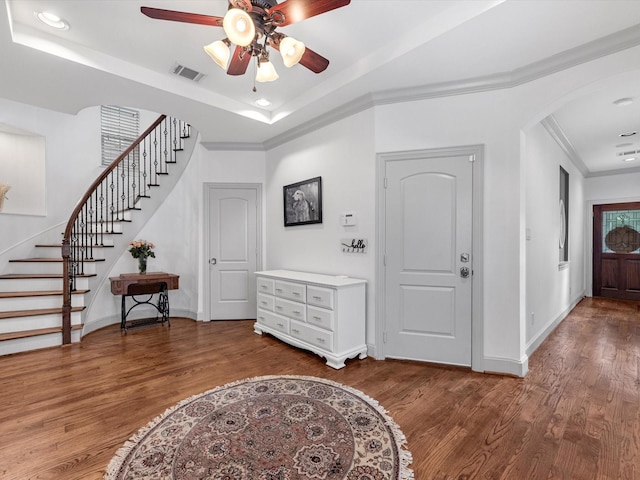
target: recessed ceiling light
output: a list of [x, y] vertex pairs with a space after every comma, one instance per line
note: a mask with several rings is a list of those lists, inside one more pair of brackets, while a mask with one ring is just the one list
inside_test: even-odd
[[631, 162], [637, 160], [637, 157], [631, 157], [623, 159], [624, 162]]
[[614, 101], [613, 104], [617, 106], [628, 106], [632, 104], [633, 104], [633, 98], [627, 97], [623, 98], [621, 98]]
[[260, 99], [255, 101], [255, 104], [260, 107], [264, 108], [268, 107], [272, 105], [271, 102], [266, 99], [262, 98]]
[[70, 28], [68, 23], [65, 20], [50, 12], [36, 11], [33, 15], [39, 20], [45, 24], [53, 28], [61, 30], [67, 30]]
[[637, 134], [637, 131], [628, 131], [630, 132], [626, 132], [619, 134], [619, 137], [625, 138], [623, 137], [629, 137], [633, 136]]

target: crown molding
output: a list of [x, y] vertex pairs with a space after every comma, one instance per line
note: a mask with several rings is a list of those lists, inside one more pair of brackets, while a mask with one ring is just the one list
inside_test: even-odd
[[560, 147], [574, 165], [581, 173], [585, 177], [589, 176], [590, 172], [582, 159], [574, 147], [553, 115], [549, 115], [540, 122], [550, 135]]
[[640, 167], [632, 167], [630, 168], [623, 168], [611, 170], [591, 172], [587, 175], [588, 178], [597, 177], [616, 175], [629, 174], [640, 173]]
[[269, 150], [326, 126], [353, 115], [369, 109], [376, 106], [371, 94], [366, 94], [351, 101], [341, 106], [327, 112], [307, 122], [305, 122], [289, 130], [266, 141], [265, 144], [266, 149]]
[[[508, 72], [503, 72], [491, 75], [422, 86], [380, 91], [365, 95], [321, 115], [310, 121], [301, 124], [264, 142], [263, 149], [269, 150], [337, 121], [375, 106], [423, 100], [427, 99], [513, 88], [552, 74], [640, 45], [640, 24], [615, 33]], [[596, 175], [588, 171], [574, 149], [569, 158], [579, 162], [575, 165], [585, 176]], [[215, 142], [208, 142], [212, 149], [219, 150]], [[234, 148], [243, 150], [242, 143], [236, 143]], [[250, 149], [257, 144], [246, 144]], [[563, 144], [558, 144], [564, 149]]]
[[201, 144], [206, 150], [211, 151], [258, 151], [263, 152], [266, 150], [264, 143], [254, 143], [232, 142], [201, 142]]

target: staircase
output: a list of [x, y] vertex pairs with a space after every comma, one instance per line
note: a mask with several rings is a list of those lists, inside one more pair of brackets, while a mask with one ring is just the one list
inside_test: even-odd
[[[144, 222], [139, 218], [150, 218], [161, 203], [161, 199], [149, 200], [144, 209], [145, 199], [151, 199], [151, 192], [170, 172], [169, 165], [177, 163], [178, 153], [183, 151], [184, 141], [190, 137], [191, 130], [188, 124], [163, 115], [108, 167], [83, 196], [68, 221], [61, 244], [38, 244], [33, 247], [33, 257], [9, 260], [8, 273], [0, 275], [0, 356], [8, 354], [80, 342], [86, 308], [92, 298], [91, 285], [96, 285], [105, 280], [115, 262], [121, 255]], [[163, 192], [166, 196], [183, 170], [182, 166], [172, 180], [169, 190]], [[136, 230], [126, 233], [129, 226]], [[186, 158], [182, 163], [186, 164], [190, 158]]]

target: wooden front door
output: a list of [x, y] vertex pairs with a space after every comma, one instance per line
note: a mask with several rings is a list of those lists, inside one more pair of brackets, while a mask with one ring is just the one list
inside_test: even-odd
[[640, 301], [640, 202], [599, 205], [594, 205], [593, 210], [593, 295], [611, 298]]

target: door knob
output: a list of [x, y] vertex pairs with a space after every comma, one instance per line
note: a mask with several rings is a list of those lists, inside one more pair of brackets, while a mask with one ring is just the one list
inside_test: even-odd
[[468, 267], [461, 267], [460, 270], [460, 276], [463, 278], [468, 278], [470, 274], [470, 271]]
[[217, 263], [217, 259], [215, 258], [211, 258], [209, 261], [210, 264], [212, 265], [216, 265]]

